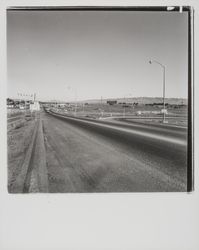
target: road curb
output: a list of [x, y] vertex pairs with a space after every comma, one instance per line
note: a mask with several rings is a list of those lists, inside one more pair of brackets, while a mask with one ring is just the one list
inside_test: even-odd
[[41, 118], [39, 120], [37, 137], [36, 142], [39, 148], [38, 149], [38, 157], [39, 155], [38, 164], [38, 178], [39, 192], [46, 193], [48, 192], [48, 174], [46, 160], [46, 151], [44, 143], [43, 125]]

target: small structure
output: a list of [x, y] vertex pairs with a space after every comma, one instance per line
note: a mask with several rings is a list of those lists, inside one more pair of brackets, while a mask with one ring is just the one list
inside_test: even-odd
[[117, 104], [117, 100], [107, 100], [107, 104], [112, 105]]
[[161, 109], [161, 113], [164, 114], [168, 114], [168, 113], [167, 109]]
[[31, 105], [30, 103], [30, 111], [39, 111], [40, 109], [40, 105], [38, 101], [34, 101]]
[[25, 105], [19, 105], [19, 109], [22, 110], [26, 109], [25, 108]]

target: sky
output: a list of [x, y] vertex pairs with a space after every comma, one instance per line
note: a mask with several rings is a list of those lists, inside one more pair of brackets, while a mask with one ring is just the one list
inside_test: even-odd
[[7, 96], [13, 98], [18, 98], [18, 93], [29, 94], [36, 93], [38, 100], [61, 100], [65, 101], [107, 98], [140, 97], [161, 97], [163, 89], [163, 70], [157, 63], [149, 64], [149, 59], [156, 60], [166, 66], [166, 97], [187, 98], [188, 74], [188, 13], [170, 12], [102, 11], [19, 11], [9, 10], [7, 14], [7, 75], [8, 81]]

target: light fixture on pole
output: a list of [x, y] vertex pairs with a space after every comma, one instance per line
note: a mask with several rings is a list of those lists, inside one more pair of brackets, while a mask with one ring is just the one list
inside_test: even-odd
[[150, 64], [155, 63], [159, 65], [160, 65], [163, 70], [163, 111], [162, 109], [163, 115], [163, 123], [166, 123], [165, 117], [166, 113], [165, 104], [165, 88], [166, 80], [165, 82], [166, 74], [166, 66], [155, 60], [149, 60], [149, 62]]

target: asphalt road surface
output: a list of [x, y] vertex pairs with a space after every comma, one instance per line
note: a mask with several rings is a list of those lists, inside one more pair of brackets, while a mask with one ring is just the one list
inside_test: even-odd
[[49, 188], [49, 192], [127, 192], [186, 191], [187, 177], [187, 129], [178, 127], [163, 125], [147, 125], [139, 122], [129, 124], [121, 121], [93, 121], [71, 117], [58, 116], [43, 112], [42, 116], [46, 154]]

